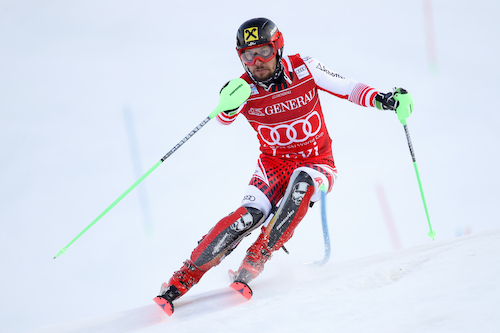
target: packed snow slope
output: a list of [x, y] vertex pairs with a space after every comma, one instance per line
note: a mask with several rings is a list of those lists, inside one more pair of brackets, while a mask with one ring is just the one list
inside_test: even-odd
[[[342, 1], [322, 0], [232, 1], [98, 0], [74, 1], [1, 0], [0, 5], [0, 332], [25, 333], [50, 325], [69, 323], [68, 329], [89, 327], [89, 331], [126, 330], [199, 331], [235, 331], [235, 323], [263, 324], [259, 330], [284, 325], [297, 330], [316, 325], [371, 331], [372, 327], [398, 325], [425, 332], [439, 329], [441, 324], [451, 330], [498, 327], [491, 310], [499, 307], [488, 297], [498, 297], [495, 289], [498, 249], [493, 248], [499, 225], [500, 184], [499, 169], [500, 115], [498, 104], [500, 68], [500, 0], [356, 0]], [[395, 114], [362, 107], [319, 91], [340, 177], [326, 199], [333, 257], [322, 268], [300, 267], [300, 263], [322, 258], [323, 252], [319, 205], [312, 208], [286, 246], [291, 255], [278, 251], [254, 285], [256, 296], [251, 302], [242, 302], [228, 292], [227, 269], [236, 269], [257, 233], [251, 235], [181, 301], [174, 318], [164, 318], [152, 302], [160, 286], [187, 259], [200, 238], [219, 220], [238, 208], [259, 154], [256, 134], [242, 116], [228, 127], [209, 122], [55, 261], [53, 257], [144, 173], [215, 109], [221, 86], [244, 72], [235, 49], [235, 32], [242, 22], [259, 15], [272, 19], [284, 34], [284, 53], [315, 57], [331, 70], [385, 92], [402, 86], [414, 96], [415, 109], [408, 122], [436, 240], [427, 237], [428, 227], [404, 131]], [[472, 232], [473, 237], [455, 238]]]
[[[454, 239], [339, 263], [331, 263], [320, 267], [313, 265], [299, 266], [290, 259], [272, 265], [253, 283], [254, 297], [248, 301], [228, 287], [215, 288], [205, 292], [197, 292], [195, 287], [190, 294], [176, 302], [177, 307], [172, 317], [167, 317], [157, 305], [147, 302], [129, 310], [73, 322], [45, 327], [32, 331], [37, 333], [80, 332], [90, 333], [113, 332], [178, 332], [260, 332], [264, 333], [287, 332], [385, 332], [389, 333], [434, 332], [498, 332], [500, 328], [500, 294], [498, 257], [500, 253], [500, 229]], [[216, 268], [218, 277], [224, 279], [224, 269]], [[126, 293], [118, 293], [117, 301]]]

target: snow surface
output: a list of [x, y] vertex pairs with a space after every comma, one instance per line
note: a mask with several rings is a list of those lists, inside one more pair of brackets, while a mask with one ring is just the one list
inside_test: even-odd
[[[498, 176], [500, 131], [500, 114], [497, 101], [500, 72], [500, 1], [432, 1], [437, 64], [429, 66], [423, 0], [280, 1], [266, 2], [216, 1], [105, 0], [67, 1], [4, 0], [0, 2], [0, 332], [16, 333], [55, 329], [93, 331], [181, 330], [198, 326], [210, 331], [232, 331], [231, 322], [268, 323], [270, 328], [277, 326], [300, 330], [316, 323], [324, 329], [370, 331], [378, 326], [401, 331], [500, 331], [494, 311], [498, 306], [498, 248], [494, 248], [499, 227], [500, 180]], [[328, 215], [333, 257], [324, 268], [301, 267], [299, 263], [320, 259], [323, 255], [319, 207], [312, 208], [287, 246], [290, 256], [278, 251], [254, 285], [255, 298], [245, 304], [228, 292], [226, 271], [237, 267], [256, 234], [249, 237], [182, 300], [174, 318], [164, 318], [152, 302], [162, 282], [170, 277], [214, 223], [236, 209], [257, 161], [258, 147], [254, 132], [243, 118], [226, 128], [210, 122], [56, 260], [52, 258], [137, 179], [138, 165], [144, 173], [216, 108], [220, 86], [243, 72], [234, 49], [235, 31], [242, 22], [257, 15], [272, 18], [285, 36], [285, 53], [315, 56], [331, 70], [386, 92], [399, 85], [412, 92], [416, 107], [408, 122], [432, 223], [438, 235], [434, 243], [427, 236], [428, 228], [404, 132], [393, 113], [363, 108], [320, 92], [340, 177], [328, 197]], [[191, 310], [199, 308], [210, 319], [202, 322]], [[311, 293], [326, 284], [329, 289]]]
[[253, 283], [254, 297], [248, 301], [228, 287], [219, 288], [201, 293], [192, 292], [176, 302], [177, 307], [172, 317], [168, 317], [156, 304], [149, 304], [125, 311], [70, 323], [49, 326], [33, 331], [39, 333], [74, 332], [233, 332], [323, 332], [365, 332], [374, 330], [378, 332], [497, 332], [500, 328], [500, 296], [498, 255], [500, 251], [500, 229], [477, 234], [349, 261], [321, 266], [298, 266], [290, 260], [272, 265]]

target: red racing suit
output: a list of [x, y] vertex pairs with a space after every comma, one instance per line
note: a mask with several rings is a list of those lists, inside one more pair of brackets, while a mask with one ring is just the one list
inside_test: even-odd
[[[317, 60], [310, 57], [302, 57], [298, 54], [283, 57], [284, 79], [281, 83], [273, 84], [266, 89], [254, 83], [245, 72], [241, 77], [251, 86], [251, 97], [241, 106], [239, 111], [231, 115], [220, 113], [217, 119], [223, 124], [231, 124], [239, 114], [243, 114], [256, 132], [262, 153], [257, 164], [256, 171], [250, 183], [265, 194], [271, 205], [275, 205], [280, 200], [292, 171], [300, 167], [315, 168], [324, 175], [330, 191], [336, 173], [331, 146], [332, 141], [326, 126], [317, 90], [322, 90], [341, 98], [362, 106], [374, 106], [374, 98], [377, 93], [375, 89], [354, 80], [346, 78], [330, 70]], [[266, 214], [267, 208], [255, 204], [255, 208], [261, 209]], [[249, 190], [246, 196], [255, 196], [255, 190]]]
[[[235, 211], [221, 220], [204, 236], [180, 270], [176, 271], [168, 283], [170, 292], [166, 297], [157, 297], [158, 304], [166, 306], [168, 296], [175, 299], [184, 294], [210, 269], [216, 265], [236, 247], [245, 236], [262, 225], [260, 235], [249, 249], [235, 276], [236, 281], [249, 281], [255, 278], [263, 271], [265, 262], [269, 260], [273, 252], [281, 248], [292, 236], [295, 229], [307, 212], [310, 202], [318, 201], [321, 190], [330, 189], [336, 177], [336, 171], [331, 148], [331, 140], [326, 127], [317, 90], [323, 90], [344, 99], [363, 106], [374, 106], [373, 100], [378, 91], [368, 86], [343, 77], [329, 70], [318, 61], [312, 58], [294, 55], [285, 57], [281, 60], [284, 70], [283, 77], [279, 83], [273, 83], [265, 88], [255, 83], [245, 74], [241, 76], [251, 87], [251, 96], [238, 111], [218, 114], [218, 120], [224, 124], [231, 124], [239, 114], [243, 114], [257, 133], [261, 152], [257, 165], [240, 207]], [[277, 208], [270, 219], [273, 208]], [[280, 199], [283, 203], [278, 207]]]

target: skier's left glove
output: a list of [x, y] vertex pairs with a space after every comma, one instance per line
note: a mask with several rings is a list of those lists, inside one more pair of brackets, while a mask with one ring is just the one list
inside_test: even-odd
[[407, 92], [405, 89], [401, 88], [395, 88], [393, 92], [385, 93], [378, 92], [376, 96], [375, 97], [375, 102], [374, 100], [375, 107], [379, 109], [380, 110], [387, 110], [396, 111], [397, 107], [398, 107], [399, 103], [395, 98], [394, 100], [394, 95], [397, 93], [406, 94]]

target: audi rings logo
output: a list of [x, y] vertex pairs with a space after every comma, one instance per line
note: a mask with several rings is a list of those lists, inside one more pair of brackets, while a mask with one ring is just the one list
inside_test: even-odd
[[245, 195], [243, 199], [244, 200], [251, 201], [255, 201], [256, 199], [254, 196], [250, 195]]
[[258, 132], [263, 141], [269, 145], [273, 145], [286, 146], [295, 143], [300, 143], [319, 133], [322, 124], [320, 116], [318, 112], [314, 111], [305, 118], [296, 120], [288, 124], [282, 124], [275, 126], [260, 125], [258, 128]]

